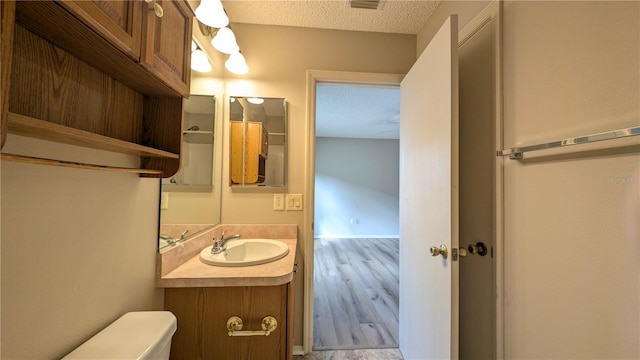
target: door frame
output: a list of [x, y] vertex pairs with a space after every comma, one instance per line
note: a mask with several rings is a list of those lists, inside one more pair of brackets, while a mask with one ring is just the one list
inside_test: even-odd
[[307, 70], [307, 145], [306, 154], [307, 160], [305, 184], [306, 208], [304, 222], [303, 246], [304, 252], [303, 258], [304, 270], [304, 284], [303, 291], [304, 295], [303, 312], [303, 353], [311, 353], [313, 345], [313, 324], [314, 262], [314, 231], [313, 224], [314, 220], [315, 168], [316, 108], [316, 84], [321, 83], [350, 84], [378, 86], [399, 86], [405, 74], [396, 74], [316, 70]]
[[[464, 28], [459, 31], [458, 46], [461, 46], [486, 25], [490, 23], [494, 31], [494, 60], [495, 103], [494, 134], [496, 151], [504, 148], [503, 142], [503, 76], [502, 72], [503, 52], [502, 32], [503, 10], [503, 0], [493, 0], [474, 17]], [[504, 159], [500, 156], [496, 156], [494, 164], [494, 190], [495, 194], [494, 205], [494, 226], [495, 230], [494, 239], [495, 273], [494, 271], [496, 298], [495, 306], [496, 326], [496, 359], [504, 359], [505, 354], [504, 333], [505, 329], [504, 320], [504, 208], [503, 198], [504, 168]]]

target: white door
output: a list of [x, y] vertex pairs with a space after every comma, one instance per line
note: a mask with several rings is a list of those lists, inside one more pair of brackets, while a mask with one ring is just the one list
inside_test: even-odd
[[[401, 83], [400, 164], [400, 349], [406, 359], [458, 359], [458, 261], [452, 260], [452, 249], [458, 249], [458, 97], [457, 18], [454, 14], [443, 25]], [[432, 256], [430, 249], [442, 245], [448, 250], [447, 256]]]

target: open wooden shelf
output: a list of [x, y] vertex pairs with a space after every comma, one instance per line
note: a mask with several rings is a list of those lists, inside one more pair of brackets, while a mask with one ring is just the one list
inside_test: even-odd
[[139, 172], [141, 176], [166, 178], [175, 175], [180, 168], [182, 136], [183, 97], [189, 95], [191, 33], [193, 12], [185, 0], [164, 2], [164, 22], [149, 10], [152, 5], [136, 0], [120, 2], [82, 1], [0, 1], [2, 22], [1, 72], [2, 82], [0, 86], [2, 95], [0, 145], [4, 148], [7, 133], [78, 146], [140, 157], [140, 170], [100, 165], [100, 158], [83, 165], [67, 159], [42, 159], [3, 153], [5, 160], [97, 169], [107, 168], [111, 171]]
[[156, 157], [172, 159], [179, 159], [181, 155], [173, 153], [137, 144], [128, 142], [69, 127], [9, 112], [8, 119], [8, 132], [12, 134], [24, 136], [73, 145], [137, 156], [150, 157]]

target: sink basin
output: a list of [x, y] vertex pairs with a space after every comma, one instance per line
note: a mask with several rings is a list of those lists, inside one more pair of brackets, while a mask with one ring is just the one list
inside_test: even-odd
[[225, 251], [218, 254], [211, 254], [212, 245], [203, 249], [200, 254], [200, 260], [206, 264], [218, 266], [246, 266], [262, 264], [277, 260], [287, 255], [289, 251], [288, 245], [281, 241], [270, 239], [240, 239], [227, 242]]

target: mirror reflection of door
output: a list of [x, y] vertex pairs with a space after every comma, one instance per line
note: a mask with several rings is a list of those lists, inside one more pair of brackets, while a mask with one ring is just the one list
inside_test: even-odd
[[285, 186], [286, 162], [286, 104], [283, 98], [258, 98], [230, 97], [230, 177], [229, 181], [230, 186], [261, 187], [281, 187]]

